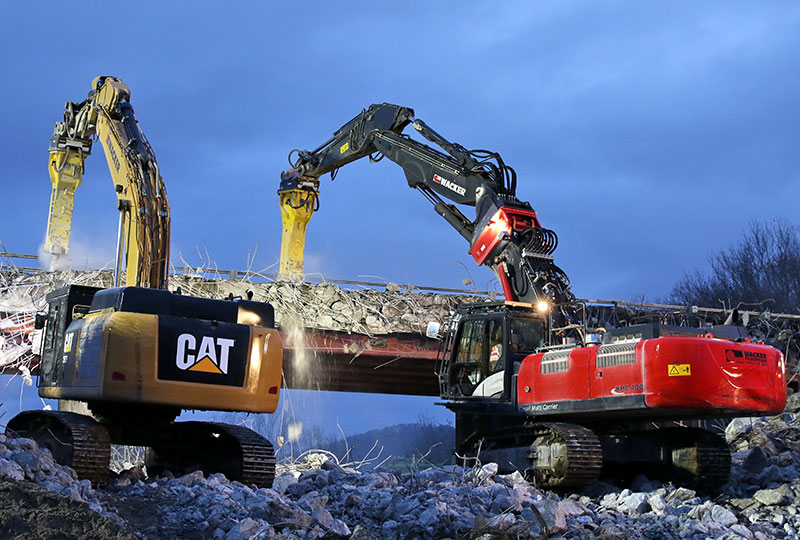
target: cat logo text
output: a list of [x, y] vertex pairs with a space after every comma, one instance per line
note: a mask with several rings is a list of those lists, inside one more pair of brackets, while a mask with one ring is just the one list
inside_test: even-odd
[[176, 364], [179, 369], [191, 371], [226, 375], [228, 371], [229, 353], [234, 344], [236, 340], [217, 337], [201, 336], [198, 347], [198, 338], [191, 334], [184, 333], [179, 336], [177, 341]]

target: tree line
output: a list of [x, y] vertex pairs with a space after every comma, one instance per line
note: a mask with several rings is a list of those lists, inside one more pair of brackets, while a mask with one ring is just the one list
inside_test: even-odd
[[697, 269], [685, 274], [674, 286], [667, 301], [674, 304], [747, 309], [761, 311], [797, 314], [800, 307], [800, 227], [784, 220], [774, 220], [766, 222], [752, 222], [737, 243], [712, 254], [709, 259], [709, 268], [705, 273]]

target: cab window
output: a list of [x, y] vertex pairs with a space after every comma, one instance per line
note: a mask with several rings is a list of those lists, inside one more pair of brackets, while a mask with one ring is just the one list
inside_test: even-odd
[[503, 319], [493, 319], [488, 321], [488, 348], [489, 352], [488, 363], [488, 373], [496, 373], [505, 369], [504, 354], [503, 323]]
[[54, 302], [49, 305], [49, 312], [46, 321], [46, 325], [44, 329], [44, 350], [48, 351], [53, 348], [53, 344], [56, 332], [60, 321], [57, 320], [60, 305]]
[[522, 318], [509, 318], [510, 332], [510, 345], [512, 354], [530, 354], [535, 352], [546, 344], [545, 339], [545, 329], [544, 324], [541, 320]]
[[484, 320], [476, 320], [463, 323], [460, 336], [458, 340], [458, 348], [456, 352], [455, 363], [451, 372], [452, 382], [463, 395], [470, 395], [473, 389], [485, 375], [485, 339], [486, 325]]
[[484, 356], [483, 352], [485, 329], [485, 321], [482, 320], [466, 321], [462, 327], [462, 332], [459, 341], [456, 359], [456, 363], [480, 363]]

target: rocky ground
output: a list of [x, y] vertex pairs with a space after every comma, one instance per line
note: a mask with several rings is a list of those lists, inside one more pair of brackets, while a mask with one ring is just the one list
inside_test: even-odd
[[554, 538], [751, 539], [796, 538], [800, 529], [800, 446], [800, 417], [796, 414], [800, 399], [793, 395], [788, 411], [778, 417], [734, 420], [725, 431], [735, 457], [730, 481], [718, 494], [706, 495], [639, 476], [627, 487], [598, 482], [579, 494], [543, 492], [518, 474], [498, 475], [496, 464], [426, 469], [402, 473], [389, 471], [362, 472], [342, 466], [320, 454], [311, 455], [301, 470], [286, 470], [279, 475], [273, 489], [258, 489], [215, 475], [206, 478], [200, 471], [181, 477], [146, 478], [139, 467], [124, 472], [104, 489], [94, 489], [85, 481], [77, 481], [72, 470], [55, 464], [47, 450], [37, 448], [33, 440], [0, 438], [0, 538], [76, 539], [80, 538], [293, 539], [346, 538], [357, 540], [392, 538]]

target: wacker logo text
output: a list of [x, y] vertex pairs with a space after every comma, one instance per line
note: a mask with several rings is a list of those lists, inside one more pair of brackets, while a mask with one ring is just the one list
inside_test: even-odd
[[198, 348], [197, 339], [193, 334], [184, 333], [179, 336], [177, 340], [176, 364], [179, 369], [184, 370], [220, 374], [228, 374], [229, 351], [235, 345], [235, 340], [217, 337], [201, 336]]
[[767, 364], [767, 354], [760, 352], [755, 352], [747, 350], [726, 349], [726, 358], [727, 362], [757, 364]]
[[466, 192], [465, 188], [441, 176], [434, 174], [433, 178], [434, 182], [439, 184], [456, 193], [462, 196], [465, 196]]

